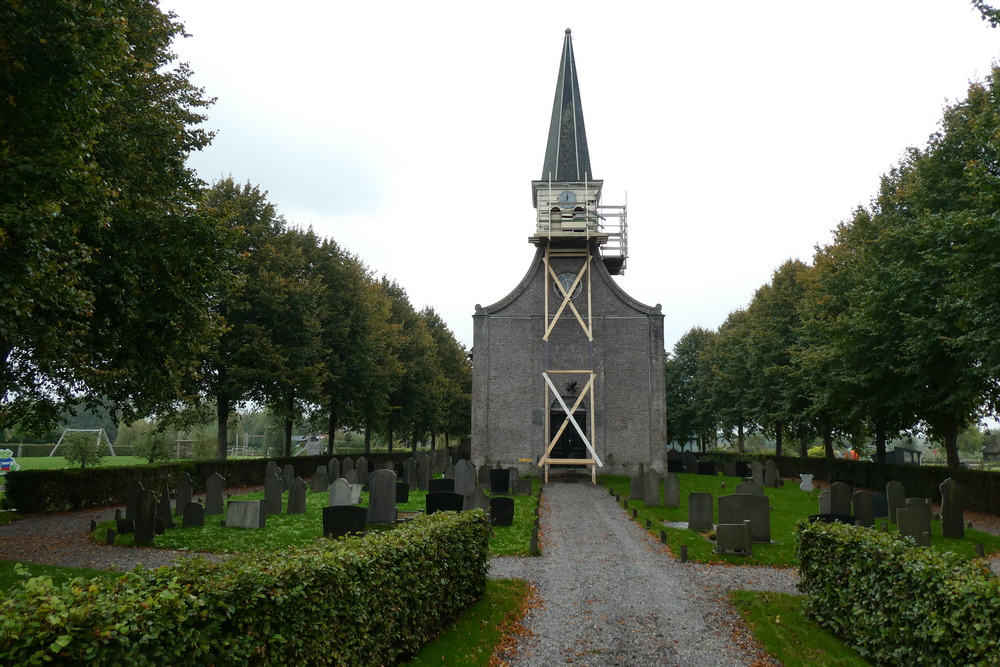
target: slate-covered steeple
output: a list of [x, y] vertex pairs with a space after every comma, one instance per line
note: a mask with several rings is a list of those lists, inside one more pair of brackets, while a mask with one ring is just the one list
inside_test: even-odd
[[591, 171], [589, 154], [572, 43], [571, 30], [567, 27], [565, 35], [542, 174], [541, 181], [578, 182], [594, 180]]

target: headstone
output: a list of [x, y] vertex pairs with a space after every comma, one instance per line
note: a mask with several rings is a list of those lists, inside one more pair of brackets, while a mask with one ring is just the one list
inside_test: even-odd
[[887, 518], [889, 515], [887, 496], [885, 492], [876, 492], [873, 494], [874, 508], [874, 514], [876, 518]]
[[776, 463], [772, 460], [765, 461], [764, 474], [764, 487], [777, 488], [781, 486], [783, 481], [780, 474]]
[[739, 494], [765, 496], [764, 487], [753, 482], [743, 482], [735, 486], [734, 493]]
[[178, 479], [177, 494], [175, 504], [175, 515], [183, 516], [184, 509], [188, 504], [192, 502], [193, 494], [192, 481], [189, 473], [182, 473]]
[[446, 478], [439, 478], [429, 480], [428, 492], [436, 493], [441, 492], [455, 492], [455, 480]]
[[296, 477], [294, 467], [292, 464], [286, 464], [283, 468], [282, 479], [283, 491], [289, 490], [292, 482]]
[[668, 472], [664, 477], [665, 496], [664, 503], [666, 507], [680, 507], [680, 479], [676, 474]]
[[762, 486], [765, 484], [764, 471], [764, 466], [758, 461], [753, 461], [750, 465], [751, 474], [754, 482], [755, 483]]
[[686, 450], [682, 455], [683, 469], [684, 473], [694, 474], [698, 472], [698, 460], [694, 453]]
[[119, 518], [115, 520], [116, 524], [116, 533], [122, 535], [127, 534], [131, 534], [135, 532], [135, 521], [132, 519]]
[[751, 476], [751, 472], [749, 464], [747, 461], [736, 461], [736, 477], [742, 478], [746, 478]]
[[404, 482], [396, 482], [396, 502], [397, 504], [409, 502], [409, 485]]
[[896, 510], [906, 507], [905, 491], [901, 482], [893, 480], [887, 483], [886, 488], [886, 492], [888, 507], [888, 515], [890, 522], [894, 524], [897, 522], [896, 515]]
[[669, 458], [667, 461], [667, 472], [676, 474], [684, 472], [684, 463], [682, 459], [678, 458]]
[[465, 501], [463, 504], [463, 509], [467, 510], [478, 509], [489, 510], [490, 502], [490, 497], [486, 495], [481, 487], [476, 487], [471, 495], [465, 497]]
[[114, 545], [115, 539], [117, 535], [115, 530], [109, 528], [106, 533], [106, 540], [105, 545]]
[[699, 475], [717, 476], [717, 467], [715, 462], [705, 462], [699, 461], [697, 465], [697, 471]]
[[274, 474], [281, 477], [281, 469], [275, 461], [268, 461], [266, 465], [265, 470], [264, 479], [266, 480], [269, 475]]
[[901, 535], [912, 537], [918, 546], [930, 547], [931, 541], [930, 537], [931, 527], [931, 509], [925, 498], [907, 498], [905, 508], [898, 509], [896, 513], [898, 528]]
[[273, 474], [265, 479], [264, 490], [264, 510], [266, 514], [281, 514], [282, 510], [283, 491], [284, 485], [283, 478]]
[[158, 501], [157, 508], [157, 517], [163, 521], [166, 528], [172, 528], [176, 526], [173, 517], [173, 513], [170, 501], [170, 490], [168, 482], [164, 481]]
[[630, 480], [630, 485], [629, 498], [630, 500], [643, 498], [643, 483], [641, 477], [632, 477]]
[[366, 531], [368, 508], [345, 505], [336, 505], [323, 508], [323, 531], [324, 537], [336, 538], [349, 534], [356, 534], [363, 535]]
[[206, 479], [205, 515], [222, 515], [224, 510], [223, 499], [223, 491], [225, 480], [219, 473], [214, 473]]
[[448, 460], [443, 467], [443, 477], [448, 478], [455, 479], [455, 464]]
[[830, 486], [830, 514], [850, 515], [852, 513], [851, 506], [852, 496], [853, 490], [851, 486], [843, 482], [833, 482]]
[[341, 466], [340, 471], [341, 477], [347, 478], [347, 472], [355, 470], [354, 460], [349, 457], [345, 457], [341, 462]]
[[463, 459], [457, 462], [454, 466], [454, 492], [467, 496], [471, 494], [475, 488], [475, 468], [470, 461]]
[[265, 500], [229, 500], [226, 505], [226, 511], [224, 525], [228, 528], [263, 528], [266, 524]]
[[327, 475], [328, 483], [341, 477], [340, 461], [336, 458], [331, 458], [331, 459], [327, 466]]
[[361, 499], [362, 490], [362, 486], [359, 484], [350, 484], [350, 504], [355, 505], [359, 504]]
[[205, 526], [205, 513], [203, 504], [192, 502], [185, 506], [182, 518], [182, 528], [201, 527]]
[[142, 494], [145, 489], [141, 483], [136, 480], [129, 488], [126, 495], [126, 503], [125, 520], [134, 521], [137, 515], [139, 500]]
[[350, 484], [355, 485], [359, 485], [359, 475], [355, 469], [349, 469], [344, 473], [343, 478], [347, 480]]
[[661, 506], [660, 494], [660, 490], [662, 483], [662, 479], [659, 473], [652, 469], [648, 469], [642, 476], [642, 484], [644, 501], [647, 507]]
[[460, 494], [448, 492], [442, 492], [440, 493], [428, 493], [425, 498], [425, 514], [430, 515], [438, 511], [462, 511], [465, 501], [465, 497]]
[[313, 475], [310, 481], [311, 487], [311, 492], [316, 493], [324, 493], [328, 491], [329, 484], [326, 467], [321, 465], [317, 467], [316, 471]]
[[340, 506], [351, 505], [352, 493], [352, 486], [350, 482], [343, 477], [334, 481], [330, 486], [328, 494], [328, 506]]
[[689, 493], [688, 500], [688, 528], [695, 531], [708, 531], [712, 530], [714, 523], [714, 512], [713, 497], [711, 493]]
[[737, 467], [735, 461], [727, 461], [723, 463], [724, 476], [729, 477], [737, 477]]
[[801, 482], [799, 486], [800, 489], [805, 492], [812, 492], [816, 488], [812, 482], [814, 475], [812, 474], [806, 474], [804, 473], [799, 475]]
[[942, 533], [944, 537], [964, 539], [965, 527], [963, 509], [963, 489], [957, 482], [948, 477], [939, 487], [942, 496], [941, 511]]
[[394, 471], [382, 469], [371, 473], [369, 479], [369, 493], [368, 524], [394, 524], [397, 518], [396, 499], [396, 483], [397, 477]]
[[512, 466], [508, 468], [509, 473], [510, 475], [509, 480], [512, 488], [514, 482], [520, 479], [520, 473], [517, 468]]
[[853, 513], [856, 524], [866, 527], [875, 527], [874, 495], [871, 491], [860, 490], [853, 493]]
[[429, 489], [429, 483], [432, 476], [431, 463], [430, 458], [425, 454], [421, 454], [417, 456], [416, 477], [417, 488], [425, 491]]
[[491, 499], [489, 512], [492, 526], [511, 526], [513, 523], [515, 506], [514, 499], [510, 497], [496, 497]]
[[306, 482], [297, 476], [290, 485], [287, 503], [287, 514], [291, 515], [296, 514], [305, 514], [307, 510], [307, 491], [308, 487]]
[[512, 483], [512, 492], [516, 495], [531, 495], [532, 491], [532, 484], [530, 478], [521, 478]]
[[737, 555], [752, 556], [752, 543], [750, 521], [745, 521], [737, 524], [731, 524], [721, 523], [716, 526], [716, 546], [715, 553], [721, 555]]
[[771, 539], [769, 500], [764, 496], [749, 494], [731, 494], [718, 498], [718, 516], [720, 524], [741, 524], [745, 521], [750, 521], [751, 540], [756, 543], [770, 543]]
[[507, 469], [494, 469], [490, 471], [490, 485], [492, 493], [497, 494], [510, 494], [510, 471]]
[[829, 489], [821, 490], [818, 500], [819, 508], [819, 515], [826, 515], [831, 514], [831, 493]]
[[403, 461], [403, 477], [402, 481], [410, 485], [411, 490], [417, 488], [417, 480], [416, 475], [417, 463], [415, 459], [410, 456]]
[[357, 473], [359, 483], [364, 486], [368, 483], [369, 471], [369, 461], [363, 456], [359, 456], [355, 462], [355, 470]]
[[151, 546], [154, 540], [156, 528], [157, 510], [158, 503], [156, 495], [150, 490], [143, 489], [139, 495], [134, 523], [135, 542], [136, 546]]

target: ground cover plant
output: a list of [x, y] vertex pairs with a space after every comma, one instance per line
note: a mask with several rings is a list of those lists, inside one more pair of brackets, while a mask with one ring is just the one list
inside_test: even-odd
[[[666, 532], [668, 545], [676, 558], [680, 554], [680, 546], [687, 546], [688, 558], [697, 562], [762, 565], [778, 567], [797, 566], [796, 524], [801, 520], [818, 513], [819, 488], [809, 493], [801, 491], [796, 483], [788, 480], [780, 489], [765, 488], [765, 493], [773, 510], [770, 514], [772, 544], [754, 544], [752, 557], [714, 554], [715, 542], [709, 540], [707, 535], [682, 528], [664, 526], [662, 522], [687, 522], [687, 494], [693, 492], [708, 492], [713, 494], [716, 511], [719, 496], [731, 494], [742, 478], [679, 473], [681, 493], [680, 508], [647, 507], [641, 499], [629, 499], [630, 478], [623, 476], [602, 476], [599, 482], [628, 502], [630, 518], [634, 509], [638, 510], [634, 520], [645, 528], [647, 518], [651, 523], [650, 532], [659, 539], [661, 530]], [[939, 551], [950, 551], [971, 559], [976, 556], [975, 545], [981, 542], [987, 555], [1000, 551], [1000, 537], [973, 530], [966, 530], [966, 539], [942, 538], [940, 521], [932, 521], [932, 549]], [[890, 524], [890, 532], [898, 532], [895, 525]]]
[[[155, 546], [160, 548], [213, 553], [235, 553], [268, 551], [304, 545], [322, 538], [322, 508], [328, 505], [328, 492], [315, 493], [307, 492], [305, 514], [281, 514], [269, 515], [264, 529], [233, 529], [220, 526], [223, 516], [205, 516], [205, 527], [191, 528], [173, 528], [155, 537]], [[494, 527], [490, 543], [490, 556], [528, 556], [540, 485], [538, 479], [532, 478], [533, 492], [531, 496], [513, 496], [515, 503], [514, 525], [507, 527]], [[410, 491], [408, 502], [396, 504], [399, 512], [423, 513], [427, 491]], [[100, 524], [92, 536], [96, 542], [104, 545], [108, 528], [114, 528], [113, 520]], [[230, 500], [263, 500], [263, 491], [230, 497]], [[117, 535], [115, 545], [134, 546], [133, 535]], [[368, 506], [368, 493], [363, 491], [360, 506]], [[370, 531], [385, 530], [390, 528], [373, 526]]]
[[112, 579], [121, 576], [121, 572], [88, 568], [80, 568], [44, 565], [6, 560], [0, 560], [0, 590], [7, 590], [30, 578], [37, 577], [49, 577], [57, 585], [79, 578], [89, 579], [94, 577]]

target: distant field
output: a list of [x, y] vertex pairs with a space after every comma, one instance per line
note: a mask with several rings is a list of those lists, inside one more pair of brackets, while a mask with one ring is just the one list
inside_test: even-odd
[[[21, 470], [41, 470], [62, 469], [70, 466], [64, 457], [58, 456], [49, 457], [15, 457], [15, 461], [19, 464]], [[143, 465], [147, 463], [146, 459], [140, 457], [130, 456], [120, 456], [114, 457], [108, 456], [103, 459], [102, 466], [120, 466]]]

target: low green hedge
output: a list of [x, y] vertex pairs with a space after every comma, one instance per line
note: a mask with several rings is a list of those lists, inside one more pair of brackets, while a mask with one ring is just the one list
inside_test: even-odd
[[995, 665], [1000, 652], [1000, 582], [981, 561], [969, 561], [951, 553], [940, 553], [914, 546], [912, 539], [855, 526], [803, 522], [798, 525], [800, 590], [812, 597], [809, 615], [877, 664], [910, 665]]
[[81, 664], [95, 659], [100, 664], [244, 664], [289, 665], [294, 664], [385, 665], [412, 655], [484, 594], [488, 567], [489, 522], [483, 511], [457, 513], [443, 512], [416, 519], [394, 530], [338, 540], [322, 540], [309, 547], [235, 558], [220, 564], [196, 558], [155, 570], [140, 569], [113, 581], [77, 579], [56, 589], [48, 578], [30, 579], [0, 603], [0, 664]]

